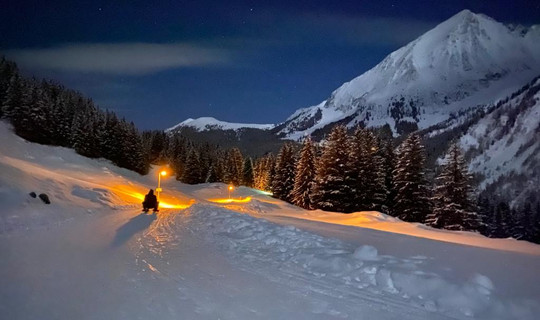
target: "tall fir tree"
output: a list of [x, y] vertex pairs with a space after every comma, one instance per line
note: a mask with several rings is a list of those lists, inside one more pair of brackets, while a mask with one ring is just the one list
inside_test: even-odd
[[235, 185], [237, 186], [241, 184], [242, 177], [243, 171], [243, 157], [240, 150], [236, 147], [229, 150], [225, 164], [225, 183]]
[[511, 209], [506, 201], [502, 201], [497, 204], [495, 209], [495, 213], [493, 222], [490, 233], [492, 237], [497, 238], [506, 238], [511, 236], [513, 227], [511, 213]]
[[293, 147], [291, 143], [285, 143], [281, 149], [278, 155], [275, 166], [275, 174], [272, 183], [273, 195], [278, 198], [285, 201], [290, 202], [292, 201], [292, 191], [294, 187], [295, 167], [296, 165], [295, 160], [295, 155]]
[[396, 193], [395, 191], [394, 178], [393, 172], [394, 172], [396, 165], [396, 158], [395, 154], [394, 149], [390, 140], [380, 140], [378, 150], [378, 154], [382, 161], [382, 169], [384, 176], [384, 182], [386, 193], [385, 197], [385, 201], [381, 208], [382, 212], [392, 215], [392, 211], [394, 206], [394, 201]]
[[386, 189], [385, 180], [384, 163], [382, 158], [378, 152], [379, 147], [377, 139], [373, 132], [359, 127], [354, 133], [350, 140], [350, 149], [349, 162], [348, 166], [350, 170], [348, 178], [350, 180], [348, 183], [354, 190], [354, 195], [351, 202], [353, 205], [351, 209], [355, 211], [364, 210], [381, 210], [386, 200], [387, 193]]
[[3, 98], [1, 107], [2, 109], [2, 117], [11, 120], [13, 124], [13, 122], [16, 117], [21, 110], [22, 105], [23, 101], [23, 93], [25, 90], [25, 84], [24, 80], [19, 77], [18, 73], [14, 73], [11, 77], [7, 82], [5, 94]]
[[355, 189], [350, 185], [349, 150], [349, 144], [346, 126], [339, 125], [334, 127], [325, 143], [320, 157], [316, 164], [316, 175], [312, 195], [312, 202], [315, 208], [329, 211], [348, 212], [352, 212], [354, 203], [353, 205], [352, 201]]
[[242, 182], [243, 185], [252, 188], [254, 184], [254, 183], [253, 163], [251, 157], [246, 157], [244, 161], [243, 167]]
[[276, 157], [271, 153], [267, 155], [266, 160], [266, 171], [265, 175], [267, 180], [266, 181], [262, 180], [266, 184], [266, 188], [262, 190], [274, 191], [273, 190], [273, 184], [272, 182], [275, 176], [276, 172]]
[[394, 181], [396, 192], [395, 202], [393, 211], [396, 216], [405, 221], [412, 222], [424, 222], [427, 216], [431, 211], [430, 195], [427, 181], [425, 177], [425, 156], [424, 147], [418, 134], [411, 134], [400, 146], [397, 155], [397, 159], [396, 168], [394, 172]]
[[443, 166], [440, 174], [436, 179], [436, 185], [432, 199], [433, 207], [433, 212], [427, 215], [426, 223], [434, 227], [452, 230], [477, 230], [481, 224], [474, 201], [474, 197], [471, 184], [472, 178], [468, 171], [466, 163], [459, 146], [455, 143], [450, 146], [446, 158], [446, 162]]
[[254, 176], [254, 188], [261, 190], [267, 190], [265, 191], [271, 190], [270, 182], [270, 177], [272, 169], [274, 165], [273, 154], [267, 154], [262, 157], [257, 159], [253, 168]]
[[[98, 137], [94, 126], [96, 123], [96, 110], [89, 106], [86, 106], [85, 108], [77, 113], [73, 121], [71, 135], [71, 147], [78, 153], [84, 156], [92, 158], [96, 158], [101, 155], [100, 150]], [[122, 163], [113, 160], [114, 163], [122, 167]], [[119, 156], [119, 160], [122, 160], [121, 156]], [[115, 139], [119, 139], [118, 135]]]
[[493, 224], [494, 216], [495, 209], [490, 200], [486, 195], [479, 195], [477, 202], [478, 213], [481, 223], [479, 229], [480, 233], [487, 236], [491, 236], [491, 225]]
[[313, 145], [310, 137], [309, 136], [304, 139], [303, 145], [296, 167], [296, 171], [292, 193], [291, 197], [292, 203], [303, 208], [308, 210], [313, 208], [311, 201], [311, 194], [315, 176], [315, 163]]
[[197, 151], [194, 147], [189, 152], [186, 160], [185, 167], [182, 174], [181, 181], [188, 184], [196, 184], [200, 182], [201, 173], [200, 172], [200, 159]]

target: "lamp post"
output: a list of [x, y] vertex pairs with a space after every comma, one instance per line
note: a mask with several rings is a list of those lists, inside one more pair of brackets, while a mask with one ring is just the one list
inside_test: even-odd
[[231, 193], [234, 189], [234, 186], [233, 185], [229, 185], [228, 187], [228, 191], [229, 199], [231, 199]]
[[168, 173], [164, 170], [162, 170], [158, 175], [158, 186], [156, 190], [157, 195], [157, 199], [159, 202], [159, 196], [162, 189], [160, 186], [161, 180], [161, 176], [164, 176]]

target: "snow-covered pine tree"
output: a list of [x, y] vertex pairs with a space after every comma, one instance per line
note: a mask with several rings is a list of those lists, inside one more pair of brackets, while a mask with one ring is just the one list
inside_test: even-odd
[[468, 171], [466, 163], [460, 148], [457, 143], [453, 143], [450, 147], [446, 156], [445, 162], [439, 175], [436, 179], [436, 185], [432, 199], [433, 207], [433, 212], [429, 214], [426, 219], [426, 223], [434, 227], [452, 230], [478, 230], [481, 223], [475, 205], [473, 192], [471, 184], [472, 178]]
[[491, 233], [491, 225], [493, 224], [495, 208], [491, 203], [490, 199], [485, 195], [480, 195], [478, 198], [476, 207], [478, 208], [478, 212], [479, 218], [481, 222], [479, 229], [478, 229], [480, 233], [487, 236], [491, 236], [490, 231]]
[[240, 185], [242, 177], [243, 169], [243, 156], [238, 148], [231, 148], [227, 154], [227, 158], [225, 164], [225, 182], [228, 184], [232, 184], [236, 186]]
[[[78, 153], [84, 156], [92, 158], [96, 158], [101, 155], [98, 137], [97, 137], [94, 125], [96, 121], [96, 110], [90, 106], [85, 106], [85, 108], [77, 113], [73, 121], [71, 135], [71, 147]], [[119, 165], [119, 162], [112, 161], [116, 164]]]
[[270, 181], [270, 173], [272, 167], [274, 163], [272, 154], [268, 154], [260, 158], [256, 159], [255, 163], [253, 167], [254, 181], [254, 188], [261, 190], [269, 190], [271, 189], [269, 185]]
[[25, 81], [19, 77], [17, 73], [11, 77], [7, 86], [5, 96], [3, 100], [2, 106], [2, 117], [9, 119], [13, 123], [17, 116], [21, 112], [21, 108], [23, 103], [23, 93], [26, 89]]
[[67, 147], [69, 146], [69, 135], [71, 131], [71, 124], [73, 123], [74, 111], [72, 104], [69, 103], [68, 96], [66, 92], [61, 90], [61, 87], [56, 89], [60, 92], [53, 98], [52, 104], [51, 117], [55, 120], [55, 124], [52, 128], [52, 136], [55, 144], [60, 146]]
[[[131, 123], [126, 123], [127, 128], [127, 135], [126, 140], [123, 141], [123, 155], [126, 160], [126, 168], [132, 170], [141, 174], [146, 174], [149, 168], [149, 164], [147, 160], [147, 156], [144, 151], [141, 135], [139, 133], [133, 122], [129, 122]], [[96, 129], [100, 128], [98, 126]]]
[[265, 190], [262, 182], [263, 180], [263, 173], [265, 157], [261, 157], [256, 159], [253, 166], [254, 184], [254, 188], [261, 190]]
[[242, 184], [245, 186], [252, 188], [254, 184], [254, 182], [253, 163], [251, 157], [246, 157], [243, 164]]
[[519, 240], [530, 240], [530, 233], [532, 221], [532, 210], [530, 202], [526, 202], [521, 206], [520, 206], [515, 210], [513, 212], [515, 222], [511, 231], [513, 238]]
[[263, 190], [273, 191], [273, 186], [272, 182], [274, 178], [276, 171], [275, 172], [276, 166], [276, 157], [271, 153], [266, 156], [266, 160], [265, 164], [266, 168], [266, 174], [265, 172], [266, 181], [262, 181], [264, 182], [266, 186]]
[[199, 153], [199, 158], [200, 166], [199, 170], [201, 177], [200, 175], [199, 180], [197, 183], [202, 183], [206, 181], [208, 177], [209, 172], [212, 165], [212, 149], [210, 145], [211, 144], [206, 143], [203, 145], [198, 147]]
[[354, 193], [354, 188], [348, 184], [350, 180], [349, 178], [350, 170], [348, 166], [349, 162], [349, 144], [346, 127], [342, 125], [337, 125], [330, 133], [323, 147], [322, 153], [316, 164], [316, 176], [312, 194], [312, 201], [314, 208], [330, 211], [347, 212], [352, 212], [353, 203], [351, 203]]
[[[20, 88], [12, 87], [14, 81], [19, 82], [20, 80], [17, 67], [13, 62], [7, 61], [3, 56], [0, 60], [0, 118], [6, 117], [4, 109], [4, 105], [6, 101], [8, 93], [8, 90], [11, 90], [11, 94], [13, 94], [13, 90], [21, 89]], [[13, 102], [7, 104], [8, 106]]]
[[148, 161], [153, 164], [166, 164], [165, 152], [167, 145], [167, 137], [166, 133], [160, 130], [154, 130], [152, 131], [145, 131], [142, 133], [143, 143], [148, 154]]
[[397, 159], [396, 168], [394, 172], [394, 181], [396, 192], [396, 196], [394, 202], [394, 214], [402, 220], [412, 222], [424, 222], [426, 217], [431, 211], [430, 195], [427, 182], [425, 176], [424, 168], [425, 160], [424, 147], [421, 142], [420, 136], [416, 134], [411, 134], [400, 146], [397, 153]]
[[221, 150], [216, 150], [216, 151], [213, 155], [212, 163], [207, 177], [205, 182], [208, 183], [219, 182], [223, 182], [223, 171], [224, 173], [223, 164], [223, 156]]
[[[103, 129], [100, 134], [98, 138], [99, 142], [100, 152], [103, 157], [110, 160], [114, 163], [118, 163], [121, 157], [121, 151], [120, 142], [118, 139], [117, 134], [119, 134], [119, 128], [120, 124], [118, 119], [116, 115], [112, 112], [107, 111], [105, 114], [105, 121]], [[74, 119], [78, 117], [76, 113], [74, 117], [73, 125], [79, 125]]]
[[185, 165], [186, 160], [188, 152], [188, 144], [185, 138], [177, 134], [169, 137], [166, 150], [165, 152], [166, 158], [170, 166], [174, 171], [176, 175], [176, 180], [181, 180], [184, 171]]
[[382, 170], [384, 174], [384, 182], [386, 194], [385, 198], [385, 202], [381, 208], [381, 211], [388, 214], [393, 215], [394, 200], [396, 192], [395, 193], [394, 178], [393, 173], [395, 169], [396, 165], [396, 158], [393, 146], [391, 141], [387, 140], [380, 140], [378, 149], [377, 154], [381, 157], [382, 163]]
[[315, 174], [315, 162], [312, 142], [309, 136], [304, 139], [303, 145], [296, 167], [294, 186], [291, 197], [292, 203], [305, 209], [312, 209], [311, 196], [312, 186], [314, 182]]
[[285, 201], [290, 202], [292, 201], [292, 191], [294, 187], [295, 168], [296, 164], [294, 150], [292, 145], [286, 142], [282, 147], [277, 158], [275, 168], [275, 174], [272, 181], [273, 196]]
[[199, 183], [201, 174], [200, 173], [200, 161], [198, 153], [196, 149], [193, 146], [188, 153], [186, 160], [184, 169], [181, 178], [181, 182], [189, 184], [194, 184]]
[[511, 214], [511, 210], [509, 206], [506, 202], [502, 201], [498, 203], [495, 209], [495, 214], [493, 224], [491, 228], [491, 237], [498, 238], [506, 238], [512, 236], [511, 231], [513, 227]]
[[0, 59], [0, 118], [4, 117], [3, 116], [2, 106], [5, 99], [6, 93], [8, 88], [10, 84], [10, 80], [14, 75], [18, 74], [18, 70], [15, 63], [11, 62], [7, 60], [2, 56]]
[[532, 242], [540, 244], [540, 201], [538, 201], [534, 207], [532, 227], [531, 236], [531, 240]]
[[386, 200], [386, 193], [384, 165], [383, 160], [378, 152], [379, 144], [377, 139], [373, 132], [359, 127], [351, 138], [351, 147], [350, 162], [349, 166], [351, 171], [350, 179], [352, 179], [351, 186], [354, 186], [355, 192], [353, 210], [378, 210], [380, 211]]

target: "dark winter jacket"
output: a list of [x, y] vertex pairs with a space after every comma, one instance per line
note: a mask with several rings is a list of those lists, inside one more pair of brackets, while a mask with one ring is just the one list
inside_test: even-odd
[[157, 199], [155, 195], [154, 194], [152, 189], [151, 188], [149, 192], [146, 196], [145, 194], [145, 198], [143, 202], [143, 207], [148, 208], [156, 208], [157, 206]]

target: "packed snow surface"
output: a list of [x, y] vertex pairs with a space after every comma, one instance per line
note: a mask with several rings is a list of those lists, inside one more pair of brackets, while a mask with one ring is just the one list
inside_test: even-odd
[[234, 123], [227, 122], [218, 120], [212, 117], [199, 117], [201, 118], [194, 119], [190, 118], [166, 130], [167, 131], [172, 131], [179, 128], [184, 127], [191, 127], [199, 131], [203, 131], [215, 129], [226, 130], [236, 130], [245, 128], [249, 128], [267, 130], [271, 129], [276, 125], [270, 124], [256, 124]]
[[[218, 183], [192, 186], [181, 184], [170, 178], [163, 178], [162, 210], [157, 214], [141, 214], [139, 205], [143, 194], [156, 184], [158, 167], [146, 177], [115, 167], [107, 161], [86, 159], [67, 149], [29, 143], [13, 135], [5, 124], [0, 124], [0, 202], [3, 209], [0, 215], [0, 315], [2, 319], [535, 319], [539, 311], [540, 291], [538, 271], [540, 267], [540, 246], [511, 239], [488, 239], [473, 233], [434, 230], [421, 225], [405, 223], [377, 212], [360, 212], [347, 215], [329, 212], [303, 210], [272, 198], [260, 191], [242, 187], [235, 189], [229, 201], [227, 186]], [[27, 194], [32, 192], [49, 194], [52, 202], [49, 206]]]

